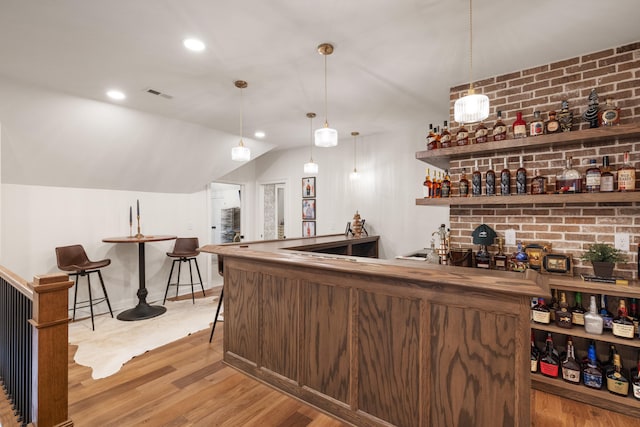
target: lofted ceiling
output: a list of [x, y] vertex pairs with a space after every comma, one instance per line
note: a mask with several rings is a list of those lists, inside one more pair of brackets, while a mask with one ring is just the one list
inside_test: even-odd
[[[257, 128], [267, 133], [265, 141], [281, 149], [308, 144], [308, 111], [319, 113], [315, 123], [320, 127], [323, 116], [323, 57], [317, 53], [316, 46], [324, 41], [335, 45], [335, 53], [328, 57], [329, 124], [345, 139], [354, 128], [365, 134], [387, 132], [410, 123], [423, 125], [445, 119], [448, 112], [448, 88], [468, 81], [468, 0], [325, 0], [122, 0], [100, 1], [72, 0], [40, 1], [0, 0], [0, 75], [32, 85], [70, 95], [123, 106], [235, 134], [239, 132], [239, 93], [233, 82], [239, 78], [249, 82], [244, 94], [244, 133], [250, 137]], [[619, 0], [608, 6], [596, 0], [536, 1], [474, 0], [474, 79], [480, 79], [637, 41], [640, 10], [637, 0]], [[194, 36], [204, 41], [208, 48], [199, 54], [183, 49], [182, 39]], [[109, 101], [103, 93], [110, 88], [119, 88], [128, 94], [126, 101]], [[171, 95], [171, 99], [146, 93], [149, 88]]]

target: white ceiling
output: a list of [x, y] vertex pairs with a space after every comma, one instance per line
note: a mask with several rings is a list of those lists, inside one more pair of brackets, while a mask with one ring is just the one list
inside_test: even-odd
[[[0, 74], [26, 83], [80, 97], [109, 102], [103, 94], [108, 88], [117, 87], [129, 94], [123, 106], [202, 125], [227, 132], [238, 134], [239, 91], [232, 83], [239, 78], [249, 82], [245, 96], [245, 136], [260, 128], [267, 133], [266, 141], [280, 148], [307, 145], [309, 138], [308, 110], [319, 114], [314, 124], [320, 126], [323, 114], [323, 57], [316, 52], [317, 44], [331, 41], [336, 50], [328, 59], [329, 123], [346, 139], [353, 129], [364, 135], [389, 131], [409, 123], [440, 122], [448, 113], [448, 88], [468, 81], [468, 0], [325, 0], [117, 0], [103, 1], [69, 0], [43, 1], [0, 0]], [[478, 0], [474, 2], [474, 78], [479, 79], [638, 41], [640, 10], [638, 0], [618, 0], [610, 3], [592, 0], [538, 1]], [[184, 50], [182, 40], [191, 35], [207, 43], [207, 50], [198, 54]], [[149, 87], [174, 96], [171, 100], [145, 93]]]

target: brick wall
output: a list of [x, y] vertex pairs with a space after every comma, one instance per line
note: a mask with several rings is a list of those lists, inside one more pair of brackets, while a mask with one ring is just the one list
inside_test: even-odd
[[[476, 92], [485, 94], [490, 98], [491, 110], [486, 124], [490, 129], [495, 121], [497, 110], [502, 110], [504, 124], [512, 125], [517, 111], [522, 111], [524, 119], [529, 123], [535, 110], [540, 110], [545, 121], [549, 110], [560, 110], [561, 101], [567, 99], [574, 116], [573, 130], [585, 129], [589, 125], [580, 119], [588, 104], [588, 95], [594, 87], [598, 93], [601, 106], [607, 97], [612, 97], [617, 106], [621, 108], [621, 123], [640, 123], [640, 42], [474, 82]], [[637, 249], [640, 242], [640, 203], [631, 203], [551, 204], [451, 206], [450, 215], [451, 234], [454, 247], [474, 247], [470, 234], [479, 224], [486, 223], [502, 236], [507, 229], [516, 229], [517, 239], [529, 243], [551, 243], [553, 252], [570, 254], [574, 257], [575, 273], [592, 273], [591, 267], [580, 262], [579, 256], [593, 242], [613, 243], [615, 232], [629, 233], [631, 246], [627, 264], [617, 264], [616, 274], [625, 277], [637, 277]], [[521, 154], [530, 179], [535, 168], [553, 185], [557, 173], [563, 169], [566, 156], [572, 156], [575, 168], [583, 174], [590, 159], [595, 158], [601, 165], [602, 155], [609, 155], [614, 171], [622, 162], [622, 153], [629, 150], [632, 163], [637, 167], [640, 160], [640, 139], [563, 146], [561, 150], [551, 148], [516, 150], [492, 157], [495, 171], [498, 175], [506, 155], [513, 183]], [[475, 159], [479, 161], [479, 170], [484, 173], [488, 167], [489, 157], [475, 156], [471, 159], [455, 160], [450, 161], [450, 173], [455, 195], [462, 168], [466, 168], [468, 175], [474, 168]], [[453, 105], [456, 99], [466, 94], [469, 85], [461, 85], [450, 89], [450, 114], [453, 118]], [[516, 247], [506, 247], [507, 252], [514, 252]], [[455, 133], [457, 123], [450, 129]]]

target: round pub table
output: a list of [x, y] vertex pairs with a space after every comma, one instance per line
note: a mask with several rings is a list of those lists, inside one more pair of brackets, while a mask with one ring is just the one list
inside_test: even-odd
[[146, 319], [158, 316], [166, 312], [166, 307], [162, 306], [156, 306], [148, 304], [146, 300], [148, 292], [146, 288], [145, 269], [145, 243], [159, 241], [174, 240], [178, 236], [166, 235], [149, 235], [140, 237], [133, 236], [117, 237], [111, 237], [102, 239], [103, 242], [110, 243], [138, 243], [139, 279], [139, 287], [137, 293], [139, 301], [136, 307], [124, 311], [117, 315], [118, 320], [131, 321]]

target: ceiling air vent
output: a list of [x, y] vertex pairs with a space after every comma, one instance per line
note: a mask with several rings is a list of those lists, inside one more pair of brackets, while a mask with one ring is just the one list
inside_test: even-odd
[[162, 92], [152, 88], [149, 88], [145, 89], [145, 91], [150, 94], [162, 97], [166, 99], [173, 99], [173, 96]]

